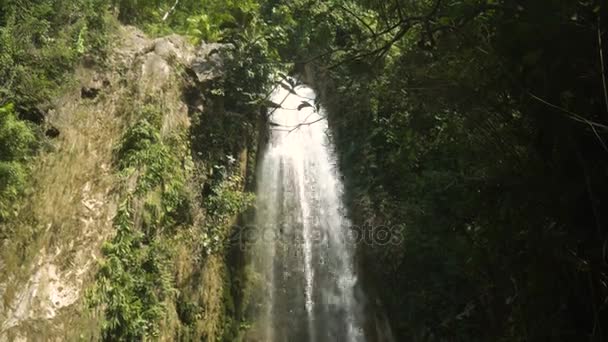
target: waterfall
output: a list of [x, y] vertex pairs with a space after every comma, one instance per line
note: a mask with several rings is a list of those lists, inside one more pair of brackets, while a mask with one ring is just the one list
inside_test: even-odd
[[362, 295], [356, 289], [357, 279], [354, 264], [355, 241], [342, 202], [342, 185], [331, 142], [327, 134], [328, 127], [322, 108], [316, 111], [314, 90], [305, 86], [297, 86], [294, 93], [280, 87], [273, 93], [272, 101], [282, 105], [269, 116], [273, 125], [268, 144], [262, 154], [257, 176], [255, 235], [252, 257], [255, 270], [260, 276], [263, 290], [259, 298], [259, 310], [255, 318], [256, 341], [316, 341], [364, 341]]

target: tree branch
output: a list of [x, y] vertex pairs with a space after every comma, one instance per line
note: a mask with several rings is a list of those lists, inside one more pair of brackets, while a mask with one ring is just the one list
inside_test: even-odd
[[598, 12], [597, 21], [597, 33], [598, 45], [600, 61], [601, 68], [601, 72], [603, 87], [604, 98], [606, 109], [606, 113], [608, 116], [608, 94], [606, 78], [604, 62], [603, 54], [602, 41], [600, 14]]
[[291, 130], [288, 132], [290, 133], [298, 129], [303, 126], [309, 126], [315, 123], [322, 121], [322, 120], [327, 119], [324, 117], [322, 117], [318, 119], [311, 122], [307, 122], [301, 123], [297, 125]]
[[377, 35], [376, 34], [373, 28], [364, 20], [358, 16], [353, 12], [349, 9], [342, 5], [337, 5], [338, 8], [346, 12], [352, 16], [358, 21], [364, 25], [362, 26], [365, 26], [371, 34], [373, 36]]
[[608, 153], [608, 147], [597, 131], [598, 128], [605, 130], [603, 131], [608, 131], [608, 126], [591, 121], [585, 118], [581, 115], [573, 112], [549, 102], [529, 92], [527, 92], [532, 98], [550, 107], [561, 111], [568, 114], [568, 117], [573, 120], [589, 125], [591, 129], [603, 148]]
[[328, 69], [333, 69], [346, 62], [356, 60], [360, 60], [367, 57], [374, 56], [373, 64], [375, 64], [387, 55], [391, 47], [407, 34], [410, 29], [416, 26], [422, 26], [427, 36], [433, 44], [433, 35], [438, 32], [446, 30], [450, 31], [454, 31], [462, 28], [480, 15], [486, 12], [495, 10], [514, 11], [519, 11], [522, 9], [488, 4], [483, 4], [472, 8], [470, 12], [462, 17], [457, 19], [455, 24], [436, 26], [433, 19], [437, 16], [443, 4], [443, 0], [436, 0], [427, 14], [420, 16], [413, 16], [402, 18], [395, 24], [387, 24], [388, 28], [381, 32], [376, 32], [375, 35], [365, 38], [362, 43], [370, 39], [376, 39], [385, 34], [393, 32], [396, 28], [400, 28], [398, 32], [387, 42], [381, 46], [370, 51], [364, 51], [361, 49], [353, 55], [338, 62], [328, 67]]
[[179, 3], [179, 0], [176, 0], [174, 4], [164, 15], [162, 19], [163, 22], [167, 20], [169, 16], [176, 8]]

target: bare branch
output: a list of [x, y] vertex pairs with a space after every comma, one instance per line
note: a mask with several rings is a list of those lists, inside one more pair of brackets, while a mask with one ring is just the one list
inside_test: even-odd
[[169, 16], [176, 8], [179, 3], [179, 0], [176, 0], [174, 4], [165, 14], [162, 19], [163, 22], [167, 20]]
[[[383, 59], [389, 52], [392, 46], [404, 37], [413, 27], [422, 26], [425, 34], [433, 45], [434, 39], [434, 34], [443, 31], [455, 31], [462, 28], [479, 16], [486, 12], [499, 10], [506, 11], [521, 11], [520, 7], [509, 7], [487, 4], [483, 4], [472, 8], [470, 12], [457, 20], [454, 24], [446, 25], [436, 25], [434, 19], [438, 14], [443, 4], [443, 0], [436, 0], [427, 14], [420, 16], [400, 17], [400, 20], [395, 24], [387, 24], [388, 28], [371, 36], [364, 39], [361, 43], [371, 39], [376, 39], [386, 34], [391, 33], [399, 27], [399, 30], [394, 36], [381, 46], [368, 51], [362, 49], [355, 52], [355, 54], [343, 59], [328, 67], [331, 70], [346, 62], [360, 60], [369, 57], [373, 57], [373, 65]], [[329, 52], [324, 55], [331, 54], [334, 52]]]
[[303, 126], [309, 126], [313, 124], [321, 121], [327, 118], [323, 117], [322, 117], [318, 119], [311, 122], [307, 122], [301, 123], [297, 125], [292, 129], [288, 132], [290, 133], [298, 129]]
[[585, 118], [581, 115], [568, 110], [559, 106], [553, 104], [529, 92], [527, 93], [536, 100], [550, 107], [561, 111], [568, 114], [568, 117], [573, 120], [589, 125], [594, 134], [600, 143], [604, 150], [608, 152], [608, 147], [604, 141], [599, 134], [597, 130], [599, 128], [605, 131], [608, 131], [608, 126], [589, 120]]
[[608, 114], [608, 94], [606, 78], [604, 62], [603, 54], [602, 41], [601, 27], [601, 23], [600, 19], [601, 17], [598, 12], [597, 21], [597, 34], [599, 54], [600, 59], [602, 79], [603, 87], [604, 99], [606, 107], [606, 114]]
[[364, 20], [358, 16], [353, 12], [349, 9], [342, 5], [337, 5], [338, 8], [346, 12], [352, 16], [358, 21], [364, 25], [362, 26], [365, 26], [371, 34], [373, 36], [377, 35], [376, 34], [376, 33], [372, 27]]
[[527, 93], [534, 99], [548, 106], [561, 111], [570, 115], [571, 118], [577, 121], [608, 131], [608, 126], [595, 122], [589, 120], [585, 118], [581, 115], [564, 108], [551, 103], [529, 92]]

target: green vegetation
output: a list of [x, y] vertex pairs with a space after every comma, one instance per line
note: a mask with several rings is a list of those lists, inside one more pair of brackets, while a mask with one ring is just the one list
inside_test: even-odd
[[[95, 0], [63, 1], [59, 0], [31, 1], [0, 1], [0, 183], [0, 221], [11, 218], [17, 211], [25, 189], [38, 191], [28, 162], [38, 153], [54, 153], [38, 147], [52, 145], [53, 128], [46, 122], [47, 113], [53, 110], [53, 100], [70, 87], [74, 68], [81, 63], [87, 68], [104, 69], [106, 49], [111, 46], [113, 12], [125, 23], [137, 24], [152, 35], [182, 33], [196, 42], [203, 40], [229, 43], [224, 57], [225, 75], [211, 85], [201, 85], [192, 80], [195, 96], [204, 93], [216, 104], [207, 106], [203, 112], [192, 111], [193, 128], [181, 127], [175, 132], [161, 133], [167, 115], [162, 104], [150, 98], [136, 105], [124, 105], [125, 121], [135, 119], [127, 127], [114, 151], [114, 167], [120, 181], [113, 190], [121, 199], [114, 221], [115, 234], [102, 248], [103, 258], [92, 288], [88, 291], [87, 304], [97, 312], [103, 340], [128, 340], [151, 339], [176, 335], [186, 339], [238, 330], [241, 323], [230, 318], [234, 306], [230, 286], [230, 275], [223, 264], [213, 261], [208, 277], [210, 281], [228, 285], [216, 305], [226, 305], [224, 317], [210, 317], [219, 322], [203, 322], [200, 312], [218, 309], [207, 307], [202, 289], [208, 285], [195, 281], [208, 260], [224, 260], [226, 243], [237, 215], [252, 204], [252, 195], [243, 191], [245, 184], [241, 155], [254, 160], [261, 99], [267, 94], [273, 70], [267, 60], [272, 53], [265, 39], [266, 26], [259, 19], [257, 2], [250, 1], [225, 2], [221, 1], [184, 1], [170, 11], [173, 2], [120, 1], [113, 4]], [[38, 233], [34, 227], [26, 238], [10, 235], [3, 224], [1, 239], [13, 239], [16, 246], [32, 242]], [[202, 194], [195, 190], [205, 183], [211, 192]], [[176, 332], [163, 330], [168, 321]], [[206, 326], [219, 325], [219, 330], [210, 329]], [[16, 220], [6, 227], [19, 226]], [[192, 149], [191, 139], [198, 144]]]
[[[259, 18], [257, 1], [182, 1], [172, 11], [173, 1], [142, 2], [138, 1], [117, 1], [111, 7], [104, 1], [94, 0], [65, 1], [61, 0], [27, 1], [4, 0], [0, 4], [0, 104], [3, 113], [15, 111], [16, 117], [35, 132], [46, 130], [44, 123], [47, 111], [52, 108], [51, 100], [59, 94], [65, 84], [69, 84], [74, 66], [84, 59], [103, 63], [110, 25], [110, 12], [116, 11], [124, 22], [139, 24], [152, 34], [164, 34], [175, 32], [187, 35], [195, 40], [231, 42], [234, 47], [226, 58], [231, 59], [228, 63], [229, 74], [235, 76], [226, 78], [216, 88], [220, 96], [226, 90], [227, 102], [242, 112], [249, 112], [256, 106], [255, 101], [268, 87], [272, 69], [267, 62], [272, 54], [266, 39], [267, 27]], [[15, 164], [2, 166], [0, 181], [3, 186], [0, 201], [2, 205], [1, 216], [7, 216], [9, 202], [12, 207], [23, 190], [27, 169]], [[29, 148], [3, 157], [2, 161], [17, 160], [21, 162], [35, 151]], [[36, 141], [44, 140], [43, 134], [36, 134]], [[7, 136], [15, 133], [8, 131], [0, 134]], [[163, 177], [152, 173], [149, 177]], [[3, 151], [11, 146], [0, 146]], [[31, 147], [41, 143], [30, 142]], [[38, 125], [33, 127], [26, 121]]]
[[[242, 190], [247, 180], [239, 169], [243, 150], [254, 156], [262, 110], [275, 73], [291, 68], [317, 87], [326, 108], [345, 176], [348, 201], [355, 222], [368, 228], [390, 226], [404, 237], [399, 245], [359, 247], [369, 282], [383, 285], [379, 296], [386, 305], [398, 340], [425, 341], [608, 341], [608, 282], [606, 222], [608, 102], [606, 72], [608, 17], [606, 4], [600, 1], [420, 0], [157, 0], [153, 1], [51, 0], [0, 0], [0, 223], [13, 217], [31, 180], [29, 162], [44, 145], [45, 118], [53, 100], [70, 81], [74, 67], [82, 62], [103, 62], [113, 13], [124, 23], [137, 25], [151, 35], [183, 34], [195, 42], [222, 42], [226, 75], [203, 88], [194, 81], [189, 96], [205, 102], [204, 110], [191, 109], [191, 131], [162, 136], [163, 107], [151, 101], [131, 110], [136, 118], [115, 150], [115, 166], [122, 182], [118, 187], [122, 203], [115, 218], [116, 235], [102, 248], [105, 257], [89, 302], [104, 312], [103, 336], [107, 340], [136, 340], [160, 335], [160, 325], [175, 305], [181, 323], [193, 329], [205, 310], [176, 283], [174, 266], [180, 250], [186, 244], [199, 262], [223, 253], [235, 216], [250, 206], [253, 197]], [[225, 317], [227, 340], [237, 336], [242, 323]], [[227, 317], [236, 311], [231, 292], [223, 289]], [[245, 280], [231, 281], [222, 274], [225, 287], [243, 286]], [[3, 224], [0, 239], [11, 238]]]
[[174, 294], [171, 271], [169, 263], [170, 253], [159, 236], [141, 233], [133, 225], [133, 213], [131, 200], [127, 199], [121, 206], [114, 223], [118, 233], [113, 240], [104, 245], [103, 252], [106, 258], [98, 273], [96, 297], [89, 301], [95, 305], [104, 304], [105, 315], [102, 331], [104, 340], [113, 341], [120, 341], [139, 340], [146, 336], [158, 336], [158, 322], [165, 314], [165, 300]]
[[[124, 17], [153, 33], [180, 32], [187, 28], [194, 41], [221, 38], [231, 44], [221, 51], [224, 64], [224, 76], [204, 86], [195, 83], [187, 90], [188, 101], [194, 103], [204, 96], [205, 110], [191, 110], [192, 125], [189, 132], [185, 128], [179, 136], [162, 134], [163, 106], [149, 102], [141, 108], [134, 108], [136, 121], [126, 131], [115, 150], [116, 166], [123, 181], [123, 202], [115, 219], [116, 236], [103, 247], [104, 259], [95, 286], [89, 294], [89, 306], [103, 310], [103, 340], [134, 340], [161, 337], [161, 325], [174, 314], [178, 317], [180, 326], [176, 335], [188, 340], [209, 333], [201, 330], [202, 312], [217, 309], [206, 307], [199, 293], [206, 284], [179, 281], [180, 254], [189, 253], [194, 263], [191, 277], [196, 277], [212, 255], [223, 259], [236, 217], [252, 205], [253, 195], [243, 191], [245, 184], [240, 156], [254, 154], [257, 141], [257, 124], [261, 98], [267, 94], [273, 69], [266, 62], [270, 53], [262, 32], [263, 28], [254, 17], [243, 17], [241, 6], [226, 7], [218, 2], [209, 2], [205, 15], [218, 22], [243, 25], [242, 30], [231, 24], [225, 27], [212, 26], [213, 31], [193, 31], [190, 25], [202, 15], [199, 8], [191, 13], [190, 19], [179, 23], [173, 19], [163, 22], [158, 20], [162, 6], [151, 8], [144, 4], [122, 2], [118, 6], [122, 19], [124, 11], [136, 11]], [[238, 333], [241, 323], [233, 318], [234, 305], [229, 272], [224, 268], [210, 271], [220, 287], [226, 285], [218, 301], [223, 313], [217, 322], [202, 323], [220, 327], [217, 335]], [[185, 2], [167, 18], [182, 18], [189, 5]], [[191, 191], [202, 186], [204, 192]]]
[[[185, 187], [194, 170], [189, 144], [184, 137], [161, 136], [162, 112], [159, 106], [148, 105], [134, 115], [139, 120], [126, 131], [120, 144], [116, 150], [116, 163], [124, 182], [125, 196], [113, 224], [118, 234], [103, 246], [105, 259], [98, 273], [95, 289], [89, 295], [89, 305], [104, 308], [103, 335], [104, 340], [130, 340], [158, 336], [160, 321], [166, 317], [169, 303], [177, 300], [177, 290], [172, 269], [175, 264], [176, 249], [183, 245], [195, 247], [192, 252], [199, 251], [201, 258], [213, 253], [222, 253], [229, 236], [232, 219], [251, 204], [252, 195], [242, 192], [242, 178], [222, 167], [216, 166], [219, 176], [214, 179], [213, 192], [202, 204], [206, 211], [206, 217], [202, 226], [191, 230], [194, 195]], [[177, 310], [187, 326], [193, 323], [195, 308], [181, 297]], [[185, 165], [184, 169], [174, 166]], [[184, 229], [178, 235], [177, 229]]]
[[[204, 205], [209, 215], [208, 219], [205, 223], [205, 233], [203, 233], [203, 245], [206, 253], [211, 253], [221, 251], [230, 237], [229, 235], [230, 231], [226, 230], [226, 226], [229, 226], [234, 223], [234, 218], [252, 205], [254, 197], [252, 193], [245, 193], [241, 190], [243, 187], [243, 178], [236, 174], [228, 175], [223, 174], [220, 178], [221, 179], [212, 189], [213, 194], [206, 199]], [[218, 172], [226, 172], [222, 170]]]
[[25, 163], [32, 152], [36, 141], [34, 130], [28, 123], [18, 119], [17, 118], [12, 105], [6, 105], [0, 108], [0, 222], [10, 216], [15, 208], [14, 203], [19, 197], [25, 187], [27, 175], [27, 167]]
[[[0, 176], [0, 222], [19, 208], [19, 199], [27, 186], [29, 173], [27, 162], [41, 144], [44, 119], [53, 97], [57, 96], [61, 86], [70, 80], [73, 67], [80, 59], [91, 51], [96, 51], [95, 55], [103, 56], [103, 50], [107, 25], [103, 1], [95, 0], [61, 1], [52, 0], [38, 1], [23, 1], [3, 0], [0, 4]], [[4, 239], [9, 232], [1, 231], [0, 238]]]
[[49, 106], [49, 100], [56, 96], [59, 89], [70, 77], [73, 66], [88, 52], [95, 51], [91, 56], [104, 56], [100, 53], [105, 45], [107, 25], [105, 1], [99, 0], [45, 0], [41, 1], [19, 0], [2, 0], [0, 4], [0, 80], [0, 104], [13, 103], [19, 116], [38, 123], [44, 119], [44, 112]]
[[284, 58], [307, 63], [313, 82], [323, 95], [346, 177], [349, 201], [356, 222], [367, 227], [390, 226], [405, 237], [399, 246], [361, 246], [369, 276], [383, 287], [380, 296], [386, 304], [399, 340], [426, 341], [604, 341], [608, 339], [606, 240], [606, 147], [608, 108], [605, 53], [608, 22], [606, 3], [598, 1], [494, 1], [404, 0], [283, 1], [270, 1], [265, 10], [269, 19], [276, 20], [289, 32], [290, 42], [281, 50]]
[[114, 3], [119, 14], [118, 18], [124, 23], [141, 25], [148, 33], [159, 35], [170, 33], [178, 33], [189, 37], [195, 41], [213, 42], [231, 40], [237, 35], [252, 29], [254, 23], [259, 17], [259, 2], [254, 0], [230, 0], [226, 1], [210, 0], [159, 0], [153, 1], [121, 0]]
[[[179, 224], [188, 224], [188, 218], [178, 214], [189, 212], [188, 201], [184, 188], [188, 169], [174, 168], [189, 152], [180, 139], [162, 139], [160, 132], [162, 113], [154, 107], [146, 107], [135, 116], [140, 120], [126, 132], [116, 154], [118, 166], [125, 183], [135, 178], [137, 182], [133, 190], [128, 190], [113, 222], [117, 232], [114, 238], [103, 246], [104, 261], [98, 273], [96, 287], [89, 300], [92, 306], [102, 305], [104, 311], [103, 340], [131, 340], [158, 335], [158, 323], [166, 313], [166, 301], [175, 295], [171, 265], [171, 230]], [[140, 215], [141, 225], [135, 225], [135, 215]]]

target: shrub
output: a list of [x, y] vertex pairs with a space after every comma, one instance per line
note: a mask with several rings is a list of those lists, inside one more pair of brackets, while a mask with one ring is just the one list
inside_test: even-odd
[[15, 208], [15, 202], [23, 191], [26, 184], [27, 172], [24, 162], [32, 153], [36, 139], [34, 132], [31, 125], [17, 118], [11, 104], [0, 107], [0, 221], [6, 218]]

